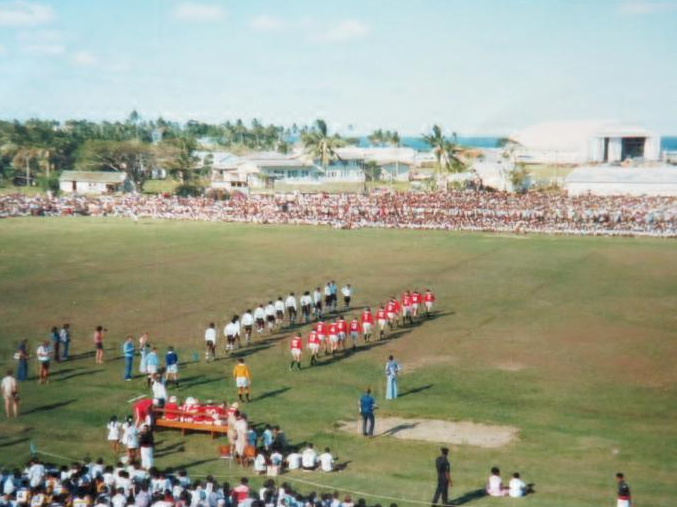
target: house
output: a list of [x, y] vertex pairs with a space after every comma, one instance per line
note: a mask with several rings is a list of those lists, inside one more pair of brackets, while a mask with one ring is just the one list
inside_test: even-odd
[[588, 163], [608, 163], [619, 162], [629, 159], [658, 160], [660, 156], [660, 137], [640, 126], [613, 122], [588, 121], [586, 122], [552, 122], [535, 125], [509, 136], [507, 149], [511, 154], [514, 161], [529, 164], [565, 164], [574, 165]]
[[677, 196], [677, 168], [664, 164], [646, 164], [642, 166], [614, 166], [610, 165], [598, 166], [580, 166], [567, 175], [564, 186], [570, 196], [575, 196], [589, 194], [599, 195], [668, 196]]
[[127, 174], [123, 172], [85, 171], [63, 171], [59, 178], [60, 188], [61, 192], [68, 193], [95, 194], [103, 194], [126, 191], [130, 191], [133, 187], [131, 183], [127, 178]]
[[370, 166], [374, 166], [380, 175], [380, 179], [394, 181], [407, 181], [413, 168], [417, 166], [417, 158], [418, 154], [415, 149], [404, 147], [367, 147], [349, 146], [336, 149], [337, 158], [327, 168], [325, 177], [327, 181], [348, 182], [360, 182], [365, 180], [365, 171]]

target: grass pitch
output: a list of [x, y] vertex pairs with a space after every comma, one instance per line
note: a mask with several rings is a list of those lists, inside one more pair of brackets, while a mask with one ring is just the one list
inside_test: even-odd
[[[77, 458], [87, 455], [113, 461], [105, 440], [105, 425], [110, 415], [129, 412], [128, 399], [146, 392], [142, 379], [123, 383], [119, 347], [126, 335], [149, 331], [152, 343], [177, 346], [182, 362], [180, 396], [233, 400], [232, 358], [205, 365], [202, 361], [203, 330], [212, 319], [222, 327], [230, 315], [293, 290], [297, 293], [333, 279], [355, 285], [355, 305], [373, 304], [405, 288], [432, 286], [439, 300], [437, 318], [398, 333], [396, 338], [315, 368], [289, 373], [288, 335], [277, 335], [245, 351], [253, 373], [254, 402], [245, 409], [252, 420], [282, 425], [292, 443], [312, 441], [318, 447], [330, 446], [347, 470], [329, 475], [299, 473], [288, 475], [338, 488], [429, 502], [435, 487], [433, 463], [439, 444], [389, 438], [365, 439], [336, 429], [339, 422], [357, 418], [356, 401], [365, 385], [372, 386], [381, 407], [377, 417], [427, 418], [514, 426], [520, 430], [518, 440], [496, 449], [451, 445], [453, 499], [481, 489], [492, 465], [500, 466], [505, 479], [515, 470], [538, 491], [524, 500], [472, 499], [468, 505], [607, 506], [614, 501], [614, 472], [624, 471], [639, 505], [669, 506], [674, 498], [677, 469], [677, 367], [677, 263], [677, 242], [644, 239], [513, 236], [382, 230], [335, 231], [327, 228], [250, 226], [203, 223], [48, 218], [0, 220], [0, 359], [7, 368], [17, 339], [28, 337], [32, 351], [53, 325], [71, 322], [74, 337], [73, 354], [90, 353], [92, 329], [99, 323], [109, 327], [106, 366], [97, 368], [91, 355], [53, 367], [52, 383], [43, 387], [32, 381], [22, 384], [23, 413], [18, 420], [0, 425], [0, 465], [20, 464], [28, 457], [29, 441], [42, 451]], [[216, 443], [207, 436], [158, 433], [157, 466], [187, 466], [191, 474], [241, 475], [216, 458]], [[383, 401], [383, 363], [391, 352], [406, 370], [399, 383], [403, 396], [395, 402]]]

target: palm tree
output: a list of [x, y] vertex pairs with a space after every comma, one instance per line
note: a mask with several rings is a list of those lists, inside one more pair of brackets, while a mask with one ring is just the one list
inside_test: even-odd
[[[401, 140], [399, 135], [397, 131], [394, 131], [390, 133], [389, 132], [388, 141], [393, 147], [398, 148], [400, 147]], [[399, 153], [396, 153], [395, 160], [396, 169], [395, 170], [395, 177], [399, 176]]]
[[437, 161], [437, 168], [438, 179], [440, 179], [443, 173], [460, 172], [466, 167], [458, 157], [457, 154], [459, 150], [458, 146], [453, 142], [446, 139], [442, 132], [442, 128], [438, 125], [433, 125], [431, 133], [424, 136], [424, 140], [430, 145]]
[[320, 160], [321, 165], [326, 174], [327, 165], [337, 156], [336, 149], [343, 145], [343, 141], [337, 133], [329, 137], [327, 126], [325, 121], [321, 119], [317, 119], [313, 128], [306, 133], [302, 135], [302, 141], [307, 152], [315, 159]]

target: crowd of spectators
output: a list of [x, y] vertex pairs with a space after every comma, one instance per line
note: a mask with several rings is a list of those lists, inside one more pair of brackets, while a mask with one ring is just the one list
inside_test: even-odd
[[286, 194], [242, 196], [238, 194], [225, 201], [202, 197], [184, 198], [163, 196], [129, 195], [84, 196], [0, 195], [0, 217], [77, 215], [234, 222], [269, 224], [323, 225], [346, 229], [367, 227], [504, 232], [537, 232], [555, 234], [596, 235], [615, 235], [669, 237], [677, 237], [677, 197], [642, 196], [584, 196], [570, 197], [562, 193], [531, 192], [524, 194], [467, 190], [420, 193], [381, 192], [368, 194]]
[[239, 479], [238, 484], [220, 483], [212, 475], [198, 481], [182, 469], [163, 471], [153, 468], [147, 471], [131, 464], [118, 463], [114, 466], [106, 466], [101, 458], [95, 461], [85, 458], [84, 463], [73, 463], [69, 466], [58, 466], [42, 463], [38, 458], [34, 458], [22, 469], [0, 471], [0, 506], [5, 507], [334, 507], [346, 507], [367, 506], [364, 498], [353, 502], [349, 496], [340, 497], [339, 492], [319, 494], [315, 493], [301, 494], [285, 482], [278, 486], [273, 479], [266, 479], [258, 490], [252, 487], [246, 477]]

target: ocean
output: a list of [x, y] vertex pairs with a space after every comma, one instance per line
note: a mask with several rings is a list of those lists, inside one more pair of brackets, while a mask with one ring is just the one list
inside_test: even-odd
[[[463, 146], [477, 148], [494, 148], [499, 147], [500, 137], [484, 136], [457, 136], [457, 143]], [[420, 137], [403, 137], [401, 140], [401, 145], [413, 148], [419, 151], [426, 151], [430, 150], [430, 146]], [[677, 136], [666, 136], [661, 138], [661, 151], [677, 151]], [[369, 144], [368, 137], [360, 137], [360, 146], [367, 147]]]

